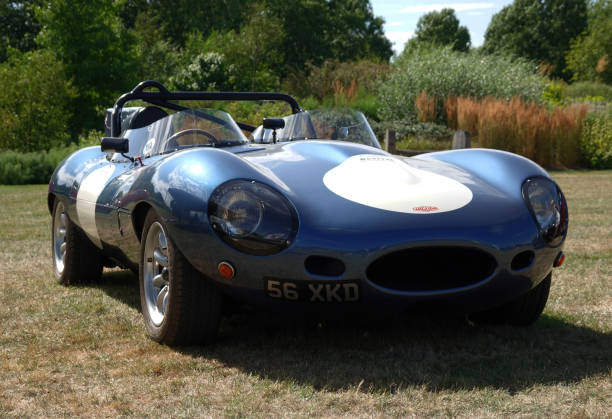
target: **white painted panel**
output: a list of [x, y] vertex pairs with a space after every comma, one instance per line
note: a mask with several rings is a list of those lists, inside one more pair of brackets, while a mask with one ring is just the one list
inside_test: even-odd
[[112, 176], [114, 172], [114, 166], [107, 165], [93, 171], [84, 177], [81, 183], [77, 196], [77, 200], [76, 204], [78, 217], [80, 226], [95, 245], [102, 249], [102, 246], [96, 224], [95, 217], [96, 203], [107, 182]]
[[385, 210], [405, 213], [422, 214], [441, 213], [458, 209], [471, 202], [473, 195], [470, 189], [456, 180], [424, 170], [414, 168], [397, 158], [386, 156], [364, 154], [350, 157], [342, 163], [329, 171], [324, 176], [323, 181], [327, 188], [337, 195], [354, 202], [367, 206]]

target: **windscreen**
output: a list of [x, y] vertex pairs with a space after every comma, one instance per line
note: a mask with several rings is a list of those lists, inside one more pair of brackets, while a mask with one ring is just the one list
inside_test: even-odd
[[243, 144], [247, 142], [242, 132], [230, 115], [223, 111], [211, 109], [189, 109], [172, 114], [160, 119], [145, 127], [126, 131], [123, 136], [129, 138], [130, 144], [130, 154], [136, 154], [144, 157], [194, 147], [225, 147]]
[[[285, 128], [276, 130], [276, 138], [277, 142], [313, 139], [335, 140], [359, 143], [381, 148], [365, 116], [360, 112], [352, 109], [342, 108], [324, 109], [300, 112], [283, 118], [285, 122]], [[273, 130], [264, 128], [260, 125], [251, 136], [251, 140], [257, 143], [271, 143], [273, 139]]]

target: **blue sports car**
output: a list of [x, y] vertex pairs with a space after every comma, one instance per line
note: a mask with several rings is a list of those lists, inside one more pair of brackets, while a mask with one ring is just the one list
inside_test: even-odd
[[[225, 302], [236, 301], [275, 310], [296, 310], [302, 312], [376, 312], [421, 307], [442, 307], [468, 314], [475, 321], [530, 325], [540, 316], [548, 298], [552, 269], [563, 262], [562, 248], [568, 228], [568, 209], [560, 188], [540, 166], [522, 157], [496, 150], [470, 149], [431, 153], [406, 159], [383, 151], [362, 113], [346, 109], [304, 111], [292, 96], [276, 93], [171, 92], [158, 82], [146, 81], [119, 98], [107, 116], [107, 135], [98, 147], [89, 147], [73, 153], [56, 168], [49, 185], [48, 206], [52, 216], [52, 255], [56, 281], [65, 285], [99, 280], [103, 266], [118, 266], [138, 271], [142, 312], [149, 337], [169, 345], [200, 344], [214, 340]], [[240, 101], [286, 101], [293, 113], [283, 118], [268, 118], [258, 127], [236, 122], [226, 112], [193, 104]], [[123, 108], [131, 100], [147, 106]]]

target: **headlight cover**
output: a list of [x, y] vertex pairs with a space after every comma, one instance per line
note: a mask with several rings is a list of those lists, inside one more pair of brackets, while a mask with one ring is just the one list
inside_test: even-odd
[[298, 220], [294, 208], [285, 197], [268, 186], [254, 181], [244, 180], [232, 180], [221, 185], [212, 193], [208, 207], [208, 216], [212, 228], [222, 240], [232, 247], [245, 253], [256, 255], [269, 255], [277, 253], [288, 247], [292, 243], [298, 228]]
[[565, 237], [568, 226], [568, 211], [565, 198], [559, 187], [552, 180], [542, 177], [535, 177], [526, 180], [523, 185], [522, 190], [523, 196], [539, 228], [540, 233], [543, 239], [551, 246], [556, 246], [560, 244]]

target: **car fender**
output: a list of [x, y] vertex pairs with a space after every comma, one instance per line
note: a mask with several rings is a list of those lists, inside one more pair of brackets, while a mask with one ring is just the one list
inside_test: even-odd
[[476, 176], [498, 189], [519, 198], [523, 198], [521, 188], [524, 181], [530, 177], [541, 176], [551, 179], [547, 172], [536, 163], [522, 156], [504, 151], [489, 149], [462, 149], [424, 154], [417, 158], [439, 160], [459, 167]]

